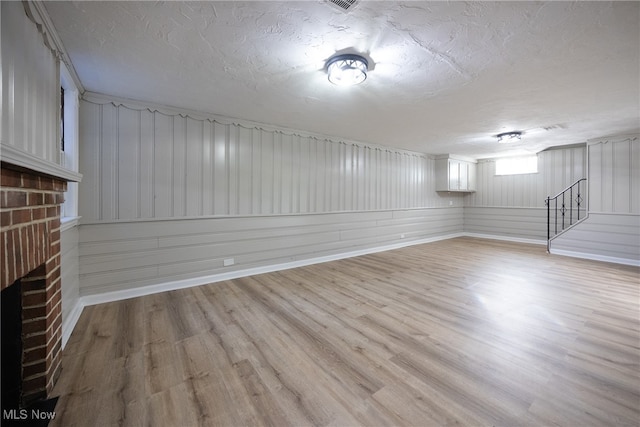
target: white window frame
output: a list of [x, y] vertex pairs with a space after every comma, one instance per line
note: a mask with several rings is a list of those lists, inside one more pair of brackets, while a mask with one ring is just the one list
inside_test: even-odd
[[533, 174], [538, 173], [538, 156], [536, 154], [524, 156], [499, 158], [495, 160], [495, 176], [503, 176], [527, 174]]
[[[63, 118], [65, 130], [65, 150], [60, 152], [60, 163], [62, 167], [75, 172], [79, 172], [79, 91], [74, 82], [65, 64], [61, 60], [60, 65], [60, 85], [64, 90], [64, 116]], [[61, 220], [63, 228], [71, 227], [77, 224], [79, 219], [78, 212], [78, 182], [68, 182], [65, 194], [65, 201], [62, 206], [61, 213]]]

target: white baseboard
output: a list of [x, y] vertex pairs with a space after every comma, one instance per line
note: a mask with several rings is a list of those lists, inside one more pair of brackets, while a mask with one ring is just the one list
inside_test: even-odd
[[62, 348], [64, 349], [75, 327], [82, 313], [84, 305], [81, 297], [76, 302], [74, 306], [70, 311], [68, 316], [65, 320], [62, 325]]
[[[592, 260], [628, 265], [635, 266], [640, 266], [640, 260], [621, 258], [587, 253], [563, 250], [555, 249], [551, 248], [550, 253], [555, 255], [559, 255]], [[464, 236], [505, 241], [543, 245], [546, 245], [546, 240], [528, 239], [494, 235], [473, 233], [463, 233]]]
[[508, 236], [494, 235], [488, 234], [472, 233], [464, 232], [463, 235], [467, 237], [471, 237], [496, 240], [513, 242], [522, 243], [544, 245], [548, 242], [546, 240], [532, 239], [520, 238]]
[[336, 254], [264, 266], [245, 269], [188, 279], [173, 281], [135, 288], [82, 296], [80, 299], [83, 306], [93, 305], [143, 296], [168, 291], [181, 289], [260, 274], [284, 270], [353, 257], [396, 249], [404, 247], [444, 240], [463, 236], [465, 233], [455, 233], [424, 239], [414, 240], [376, 247], [357, 250]]
[[640, 260], [614, 257], [607, 256], [595, 254], [571, 251], [556, 249], [551, 248], [550, 253], [554, 255], [568, 256], [570, 257], [586, 259], [613, 263], [634, 266], [640, 266]]

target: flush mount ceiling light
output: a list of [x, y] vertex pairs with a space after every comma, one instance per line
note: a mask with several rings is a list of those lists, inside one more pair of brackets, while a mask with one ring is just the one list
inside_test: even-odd
[[520, 140], [523, 133], [522, 131], [509, 131], [511, 132], [506, 132], [495, 135], [498, 139], [498, 143], [507, 143], [514, 142], [514, 139]]
[[366, 59], [358, 55], [352, 54], [344, 54], [331, 57], [326, 64], [328, 79], [331, 83], [342, 86], [348, 86], [360, 84], [366, 79], [367, 75], [368, 63]]

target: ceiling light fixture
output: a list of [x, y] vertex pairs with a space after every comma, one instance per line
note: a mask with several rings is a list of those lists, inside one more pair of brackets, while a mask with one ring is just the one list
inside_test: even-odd
[[523, 133], [522, 131], [509, 131], [511, 132], [506, 132], [495, 135], [498, 139], [498, 143], [508, 143], [513, 142], [514, 138], [520, 140]]
[[350, 86], [362, 83], [367, 77], [368, 63], [366, 59], [358, 55], [352, 54], [343, 54], [332, 57], [328, 60], [326, 64], [328, 79], [331, 83], [342, 86]]

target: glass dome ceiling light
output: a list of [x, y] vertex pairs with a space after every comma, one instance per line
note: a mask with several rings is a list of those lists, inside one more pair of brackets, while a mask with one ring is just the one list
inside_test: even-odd
[[358, 55], [352, 54], [343, 54], [332, 57], [328, 60], [326, 64], [328, 79], [331, 83], [342, 86], [348, 86], [360, 84], [367, 78], [368, 63], [366, 59]]

